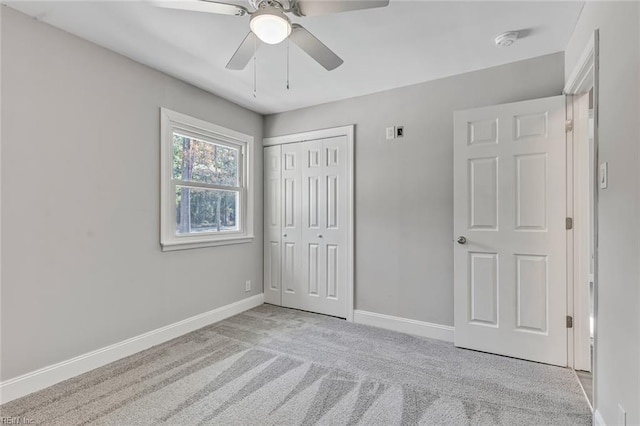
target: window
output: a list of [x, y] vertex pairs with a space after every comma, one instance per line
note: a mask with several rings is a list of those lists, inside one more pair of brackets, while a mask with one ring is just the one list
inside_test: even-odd
[[251, 155], [250, 151], [253, 137], [162, 108], [161, 115], [161, 244], [164, 251], [249, 242], [253, 237], [251, 195], [248, 183]]

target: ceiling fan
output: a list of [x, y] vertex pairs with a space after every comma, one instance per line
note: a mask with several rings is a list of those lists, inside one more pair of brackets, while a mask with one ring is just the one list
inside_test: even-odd
[[225, 67], [234, 71], [244, 69], [252, 57], [259, 43], [277, 44], [288, 38], [327, 70], [333, 70], [342, 64], [343, 60], [301, 25], [291, 22], [287, 15], [288, 12], [298, 17], [313, 16], [371, 8], [385, 7], [389, 4], [389, 0], [248, 0], [254, 11], [238, 5], [205, 0], [171, 1], [161, 0], [152, 2], [160, 7], [217, 14], [241, 16], [250, 15], [250, 31]]

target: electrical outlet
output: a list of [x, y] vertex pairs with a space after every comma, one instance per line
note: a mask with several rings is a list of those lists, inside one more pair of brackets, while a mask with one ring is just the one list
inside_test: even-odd
[[622, 406], [620, 405], [622, 404], [618, 404], [618, 426], [626, 426], [626, 412]]
[[251, 282], [252, 281], [248, 280], [246, 281], [245, 282], [245, 292], [250, 292], [251, 290]]
[[404, 131], [403, 126], [397, 126], [396, 129], [396, 138], [402, 138], [404, 135]]
[[393, 127], [387, 127], [386, 130], [386, 138], [387, 140], [394, 139], [395, 135], [395, 128]]

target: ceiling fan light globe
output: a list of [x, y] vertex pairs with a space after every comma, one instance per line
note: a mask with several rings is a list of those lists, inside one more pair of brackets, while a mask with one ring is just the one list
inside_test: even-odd
[[290, 35], [292, 28], [288, 19], [284, 14], [272, 13], [255, 14], [250, 21], [250, 29], [262, 42], [269, 44], [277, 44], [283, 41]]

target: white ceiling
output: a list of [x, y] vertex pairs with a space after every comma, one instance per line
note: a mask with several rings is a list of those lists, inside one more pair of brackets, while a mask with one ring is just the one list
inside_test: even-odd
[[[294, 45], [290, 47], [290, 90], [286, 90], [286, 42], [274, 46], [262, 44], [256, 55], [257, 93], [253, 96], [254, 71], [252, 62], [244, 71], [230, 71], [224, 67], [248, 31], [248, 17], [225, 16], [158, 8], [144, 1], [43, 1], [5, 2], [11, 7], [218, 95], [262, 114], [275, 113], [390, 89], [516, 61], [564, 50], [584, 2], [498, 1], [446, 2], [391, 0], [389, 7], [321, 16], [300, 18], [292, 17], [292, 21], [302, 24], [342, 58], [345, 63], [334, 71], [327, 71]], [[498, 33], [518, 29], [526, 35], [510, 48], [497, 49], [492, 41]], [[247, 0], [234, 2], [249, 7]]]

